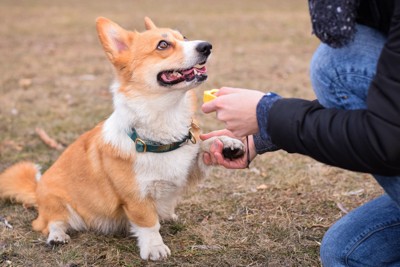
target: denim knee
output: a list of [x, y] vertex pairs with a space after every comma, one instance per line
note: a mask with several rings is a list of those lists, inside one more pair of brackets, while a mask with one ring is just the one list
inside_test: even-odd
[[318, 47], [312, 58], [310, 68], [310, 76], [313, 89], [320, 103], [327, 108], [354, 109], [362, 109], [366, 108], [366, 98], [368, 89], [376, 71], [376, 65], [386, 37], [377, 31], [365, 26], [357, 25], [357, 32], [354, 41], [344, 47], [339, 49], [335, 49], [323, 44]]
[[387, 195], [383, 195], [350, 212], [335, 223], [327, 232], [323, 238], [320, 250], [321, 263], [325, 267], [355, 266], [359, 267], [392, 266], [400, 266], [400, 244], [398, 241], [400, 238], [400, 210], [396, 203]]
[[341, 266], [345, 266], [345, 248], [346, 244], [342, 244], [339, 240], [341, 240], [340, 231], [336, 231], [332, 226], [325, 234], [321, 243], [320, 250], [320, 257], [322, 266], [327, 267], [333, 266], [336, 267]]

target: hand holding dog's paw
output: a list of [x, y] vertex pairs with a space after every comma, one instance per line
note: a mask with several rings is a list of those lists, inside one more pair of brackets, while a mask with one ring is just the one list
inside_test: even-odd
[[237, 169], [244, 168], [248, 165], [247, 158], [245, 155], [245, 145], [240, 140], [223, 135], [215, 136], [208, 139], [204, 140], [201, 146], [204, 153], [203, 160], [206, 165], [220, 165], [232, 169]]
[[[212, 153], [219, 150], [222, 150], [222, 155], [223, 153], [224, 158], [232, 160], [235, 159], [239, 158], [243, 156], [245, 151], [245, 145], [239, 140], [231, 137], [225, 136], [216, 136], [211, 138], [204, 141], [203, 140], [202, 146], [202, 150], [206, 152]], [[218, 140], [222, 143], [222, 147], [220, 148], [218, 147], [220, 143], [217, 143], [217, 139]]]

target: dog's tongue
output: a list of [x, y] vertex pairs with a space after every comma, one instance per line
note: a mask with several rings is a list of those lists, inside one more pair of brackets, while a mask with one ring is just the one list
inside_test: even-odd
[[167, 71], [162, 73], [161, 75], [161, 79], [165, 82], [169, 83], [174, 82], [187, 80], [191, 80], [197, 75], [204, 75], [207, 71], [206, 67], [204, 66], [200, 68], [192, 67], [194, 68], [192, 68], [180, 71]]
[[207, 72], [207, 70], [206, 66], [204, 66], [200, 68], [196, 68], [197, 72], [203, 74]]
[[191, 74], [194, 70], [194, 68], [190, 68], [192, 69], [188, 69], [183, 71], [182, 72], [183, 75], [187, 75]]
[[196, 69], [196, 73], [198, 73], [203, 74], [207, 72], [207, 70], [205, 66], [204, 66], [200, 68], [194, 67], [193, 68], [182, 71], [182, 72], [184, 75], [188, 75], [192, 74]]

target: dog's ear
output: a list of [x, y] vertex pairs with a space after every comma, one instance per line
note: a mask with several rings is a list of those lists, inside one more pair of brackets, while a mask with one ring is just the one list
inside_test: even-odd
[[126, 30], [121, 27], [117, 24], [106, 18], [100, 17], [96, 21], [96, 26], [99, 38], [104, 50], [111, 62], [115, 62], [118, 57], [125, 52], [129, 50], [130, 45], [132, 44], [133, 38], [133, 33]]
[[144, 18], [145, 24], [146, 31], [147, 30], [155, 29], [157, 28], [153, 21], [148, 17], [146, 17]]

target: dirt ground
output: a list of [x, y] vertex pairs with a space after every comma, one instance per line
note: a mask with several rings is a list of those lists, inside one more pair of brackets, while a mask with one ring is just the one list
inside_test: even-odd
[[[286, 97], [314, 98], [308, 75], [309, 62], [318, 42], [311, 32], [306, 2], [297, 0], [275, 1], [240, 0], [168, 1], [76, 0], [62, 1], [40, 0], [2, 0], [0, 6], [0, 57], [0, 171], [20, 160], [30, 160], [42, 165], [45, 171], [56, 159], [62, 151], [49, 148], [37, 136], [35, 128], [40, 127], [61, 144], [68, 145], [81, 134], [106, 118], [112, 111], [112, 100], [108, 88], [112, 78], [111, 68], [98, 42], [94, 24], [96, 17], [105, 16], [117, 22], [125, 28], [143, 30], [143, 16], [150, 16], [157, 25], [179, 29], [187, 38], [207, 40], [213, 44], [213, 54], [209, 67], [209, 80], [197, 92], [200, 97], [203, 90], [225, 86], [243, 87], [276, 92]], [[71, 243], [58, 247], [45, 246], [45, 236], [32, 231], [30, 224], [37, 214], [34, 210], [26, 210], [20, 205], [4, 201], [0, 203], [0, 266], [275, 266], [320, 266], [318, 252], [321, 239], [330, 225], [350, 210], [382, 193], [371, 176], [345, 171], [324, 165], [306, 157], [280, 151], [259, 156], [251, 165], [250, 169], [234, 171], [216, 168], [210, 176], [186, 196], [178, 206], [179, 222], [161, 224], [165, 243], [172, 249], [172, 255], [167, 260], [157, 263], [140, 260], [135, 238], [124, 236], [105, 236], [94, 233], [72, 233]], [[205, 115], [198, 111], [203, 132], [222, 128], [213, 115]], [[5, 219], [12, 227], [6, 226]]]

